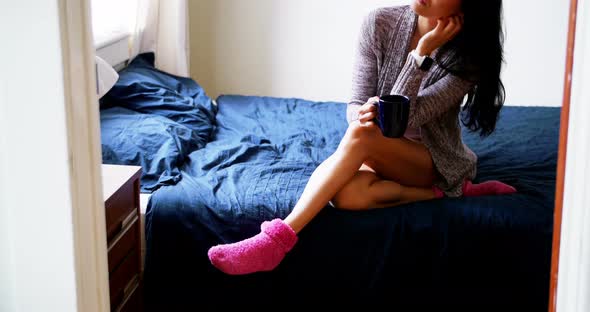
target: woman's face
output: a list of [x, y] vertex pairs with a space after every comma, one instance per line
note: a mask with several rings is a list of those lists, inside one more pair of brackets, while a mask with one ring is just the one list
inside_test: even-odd
[[461, 4], [462, 0], [414, 0], [411, 6], [415, 13], [421, 16], [431, 18], [439, 18], [446, 17], [458, 14], [461, 12]]

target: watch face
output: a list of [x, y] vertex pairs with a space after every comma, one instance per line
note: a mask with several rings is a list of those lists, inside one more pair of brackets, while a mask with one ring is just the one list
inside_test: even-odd
[[422, 63], [422, 66], [420, 68], [424, 70], [429, 70], [434, 62], [433, 59], [429, 57], [425, 57], [425, 58]]

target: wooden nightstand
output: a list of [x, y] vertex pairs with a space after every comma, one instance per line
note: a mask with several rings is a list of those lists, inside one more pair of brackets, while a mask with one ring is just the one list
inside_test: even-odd
[[133, 166], [102, 165], [103, 188], [105, 207], [107, 234], [108, 258], [109, 279], [111, 311], [142, 311], [141, 280], [141, 242], [140, 201], [139, 203], [141, 167]]

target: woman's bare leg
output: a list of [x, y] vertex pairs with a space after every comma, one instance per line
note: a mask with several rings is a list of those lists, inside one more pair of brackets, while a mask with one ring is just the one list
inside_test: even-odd
[[339, 190], [351, 180], [359, 169], [366, 157], [365, 152], [348, 147], [346, 142], [337, 149], [338, 150], [320, 164], [312, 174], [300, 198], [291, 212], [284, 221], [298, 234], [306, 224], [312, 220]]
[[291, 214], [284, 220], [277, 219], [263, 222], [260, 233], [250, 238], [234, 243], [215, 246], [209, 249], [208, 256], [213, 266], [228, 274], [239, 275], [272, 270], [281, 262], [285, 255], [295, 244], [298, 239], [297, 234], [328, 202], [340, 188], [350, 181], [366, 158], [368, 154], [361, 144], [365, 144], [367, 129], [360, 129], [361, 125], [349, 128], [336, 151], [319, 165], [312, 174], [299, 200]]

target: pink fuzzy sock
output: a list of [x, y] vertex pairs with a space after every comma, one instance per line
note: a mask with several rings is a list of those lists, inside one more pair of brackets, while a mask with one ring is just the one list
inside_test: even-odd
[[477, 184], [473, 184], [470, 180], [466, 180], [463, 186], [463, 194], [468, 197], [471, 196], [496, 195], [511, 194], [516, 192], [515, 188], [507, 184], [494, 180], [487, 181]]
[[437, 187], [435, 186], [433, 186], [432, 189], [434, 191], [436, 199], [437, 198], [443, 198], [445, 195], [443, 191]]
[[232, 275], [240, 275], [263, 271], [270, 271], [277, 267], [286, 255], [293, 247], [298, 239], [296, 234], [291, 227], [278, 218], [271, 221], [266, 221], [262, 223], [260, 233], [250, 238], [235, 243], [215, 246], [209, 249], [208, 254], [210, 260], [213, 265], [224, 273]]
[[[471, 181], [467, 180], [464, 183], [462, 188], [463, 192], [463, 196], [467, 197], [471, 197], [489, 195], [494, 195], [511, 194], [516, 192], [515, 188], [509, 185], [495, 180], [487, 181], [477, 184], [473, 184]], [[445, 196], [443, 191], [437, 187], [433, 185], [433, 189], [436, 198], [442, 198]]]

